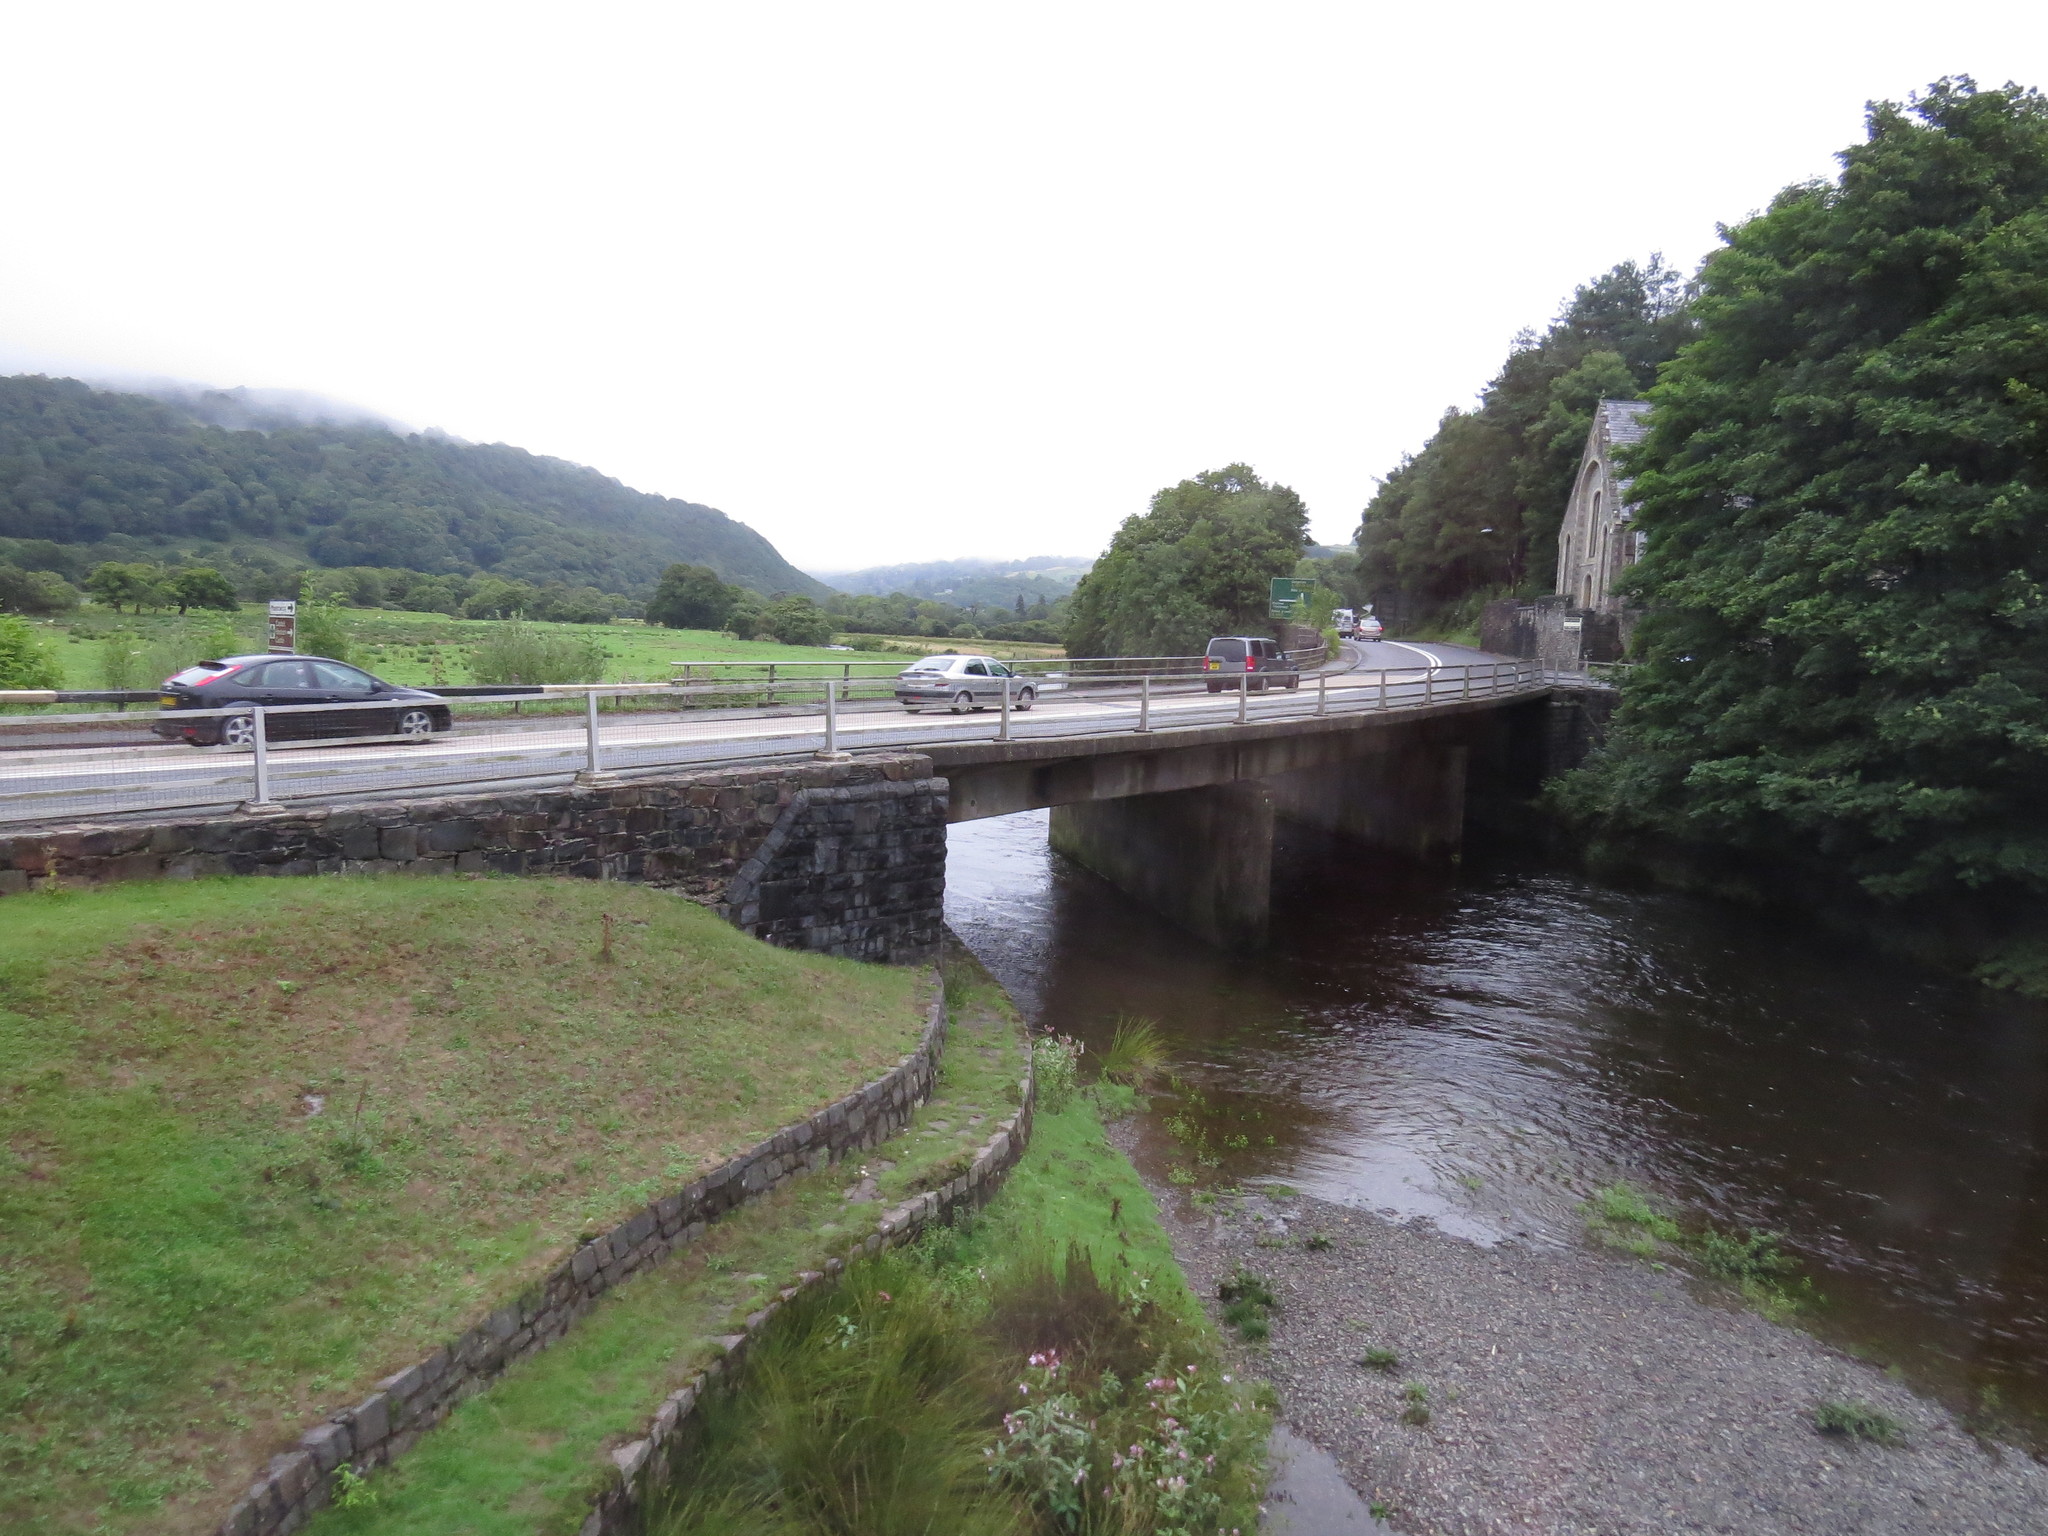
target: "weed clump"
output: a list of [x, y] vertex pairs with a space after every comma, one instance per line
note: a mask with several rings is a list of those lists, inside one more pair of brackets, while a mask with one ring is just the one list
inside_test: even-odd
[[1400, 1360], [1395, 1351], [1381, 1347], [1373, 1347], [1367, 1349], [1357, 1362], [1361, 1367], [1380, 1371], [1384, 1373], [1390, 1373], [1399, 1368]]
[[1815, 1429], [1824, 1434], [1885, 1445], [1895, 1444], [1903, 1439], [1904, 1429], [1896, 1420], [1865, 1403], [1845, 1400], [1832, 1400], [1817, 1404], [1812, 1416]]
[[1164, 1071], [1168, 1058], [1168, 1051], [1157, 1024], [1148, 1018], [1128, 1014], [1117, 1017], [1110, 1043], [1100, 1056], [1099, 1078], [1137, 1090], [1145, 1087]]
[[1400, 1416], [1401, 1422], [1416, 1427], [1426, 1427], [1431, 1421], [1431, 1411], [1428, 1405], [1428, 1390], [1424, 1382], [1410, 1381], [1403, 1385], [1403, 1396], [1405, 1404]]
[[1270, 1315], [1279, 1308], [1277, 1299], [1263, 1278], [1241, 1266], [1219, 1285], [1218, 1294], [1223, 1304], [1223, 1322], [1236, 1329], [1246, 1342], [1262, 1342], [1270, 1337]]
[[1034, 1040], [1032, 1055], [1035, 1076], [1037, 1101], [1047, 1111], [1057, 1112], [1072, 1098], [1078, 1087], [1080, 1057], [1084, 1049], [1081, 1043], [1065, 1035], [1048, 1032]]
[[1306, 1251], [1317, 1252], [1328, 1251], [1334, 1247], [1334, 1239], [1325, 1231], [1318, 1229], [1312, 1231], [1302, 1238], [1300, 1246]]
[[1596, 1190], [1591, 1201], [1581, 1208], [1590, 1230], [1609, 1246], [1620, 1248], [1641, 1257], [1655, 1257], [1663, 1244], [1677, 1244], [1683, 1236], [1678, 1225], [1653, 1207], [1646, 1196], [1624, 1179]]

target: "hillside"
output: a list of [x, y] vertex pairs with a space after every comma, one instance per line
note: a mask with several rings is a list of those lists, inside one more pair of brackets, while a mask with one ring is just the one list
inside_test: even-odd
[[759, 591], [823, 596], [828, 588], [789, 565], [763, 536], [710, 507], [632, 490], [592, 469], [504, 445], [473, 445], [430, 433], [402, 435], [375, 423], [299, 425], [280, 415], [261, 429], [229, 430], [200, 418], [240, 419], [213, 408], [233, 395], [176, 401], [95, 389], [71, 379], [0, 377], [0, 540], [38, 541], [34, 553], [0, 544], [0, 557], [57, 568], [82, 567], [98, 560], [222, 554], [234, 548], [328, 566], [379, 566], [562, 582], [644, 597], [663, 568], [675, 561], [708, 565], [726, 579]]
[[946, 602], [964, 608], [977, 606], [1012, 606], [1020, 595], [1028, 606], [1041, 600], [1051, 603], [1069, 594], [1094, 561], [1089, 557], [1037, 557], [1011, 560], [967, 559], [879, 566], [850, 572], [820, 573], [820, 579], [848, 594], [885, 596], [893, 594]]

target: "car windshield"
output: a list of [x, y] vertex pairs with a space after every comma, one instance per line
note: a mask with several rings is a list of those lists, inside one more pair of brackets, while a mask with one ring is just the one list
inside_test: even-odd
[[942, 655], [927, 658], [922, 661], [914, 663], [908, 670], [915, 672], [945, 673], [962, 658], [955, 655]]
[[195, 664], [166, 679], [166, 685], [175, 684], [194, 686], [209, 682], [234, 669], [233, 664], [219, 661], [211, 661]]
[[1242, 661], [1246, 656], [1245, 643], [1242, 639], [1213, 639], [1209, 642], [1207, 653], [1210, 657], [1227, 661]]

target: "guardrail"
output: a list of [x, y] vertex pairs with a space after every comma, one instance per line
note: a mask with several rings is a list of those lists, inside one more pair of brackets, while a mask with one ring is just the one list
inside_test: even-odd
[[[263, 812], [296, 801], [337, 801], [546, 782], [610, 782], [615, 776], [801, 754], [843, 758], [848, 739], [869, 750], [912, 750], [939, 742], [1149, 734], [1313, 716], [1401, 710], [1547, 689], [1554, 675], [1525, 660], [1294, 675], [1291, 689], [1272, 674], [1129, 671], [1079, 679], [1016, 675], [964, 707], [953, 701], [920, 706], [985, 718], [947, 721], [897, 715], [895, 676], [550, 688], [542, 702], [529, 690], [469, 697], [463, 706], [581, 704], [573, 713], [467, 720], [455, 731], [392, 730], [405, 701], [264, 706], [61, 718], [198, 728], [202, 736], [221, 735], [206, 722], [228, 725], [226, 744], [53, 747], [30, 741], [29, 729], [50, 727], [52, 717], [0, 717], [0, 825], [235, 806]], [[606, 711], [606, 701], [672, 708]]]

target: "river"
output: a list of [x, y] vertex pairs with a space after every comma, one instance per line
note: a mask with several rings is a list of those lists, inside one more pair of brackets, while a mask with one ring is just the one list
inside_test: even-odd
[[2048, 1419], [2048, 1010], [1861, 950], [1802, 925], [1679, 895], [1619, 889], [1512, 855], [1471, 855], [1458, 870], [1394, 867], [1304, 833], [1276, 854], [1275, 944], [1261, 955], [1226, 955], [1168, 926], [1047, 849], [1044, 812], [956, 825], [949, 844], [948, 921], [1037, 1023], [1099, 1046], [1122, 1013], [1154, 1019], [1170, 1039], [1179, 1083], [1144, 1116], [1139, 1159], [1158, 1178], [1278, 1183], [1479, 1242], [1583, 1242], [1579, 1204], [1591, 1189], [1624, 1177], [1701, 1221], [1776, 1231], [1824, 1298], [1805, 1323], [1826, 1338], [1903, 1372], [1913, 1386], [2041, 1446]]

